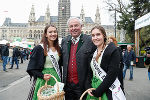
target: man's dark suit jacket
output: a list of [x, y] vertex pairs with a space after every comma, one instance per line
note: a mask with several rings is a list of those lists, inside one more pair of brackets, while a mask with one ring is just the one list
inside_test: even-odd
[[[77, 70], [78, 74], [79, 84], [81, 88], [81, 90], [82, 88], [84, 92], [86, 88], [85, 86], [86, 86], [85, 80], [86, 81], [88, 73], [88, 69], [90, 68], [90, 61], [92, 57], [91, 54], [96, 50], [96, 46], [93, 44], [90, 36], [83, 34], [81, 34], [78, 45], [76, 55]], [[69, 59], [70, 54], [71, 40], [72, 37], [70, 35], [68, 36], [62, 40], [62, 44], [61, 45], [62, 49], [63, 69], [63, 81], [66, 86], [67, 80]]]

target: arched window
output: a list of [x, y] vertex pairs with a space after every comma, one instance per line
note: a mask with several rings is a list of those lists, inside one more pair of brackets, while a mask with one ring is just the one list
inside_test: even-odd
[[41, 31], [42, 35], [44, 33], [42, 29]]
[[36, 30], [34, 30], [34, 33], [36, 33]]
[[40, 32], [40, 30], [38, 30], [38, 35]]
[[41, 38], [39, 33], [39, 40]]
[[86, 31], [86, 34], [88, 34], [88, 31]]
[[32, 30], [30, 30], [29, 33], [32, 33]]

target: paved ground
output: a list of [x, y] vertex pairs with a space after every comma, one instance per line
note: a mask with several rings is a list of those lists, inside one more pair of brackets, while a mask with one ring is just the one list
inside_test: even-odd
[[15, 81], [20, 80], [18, 79], [22, 78], [27, 75], [26, 70], [28, 61], [26, 59], [26, 62], [25, 60], [23, 64], [19, 64], [19, 69], [15, 69], [16, 67], [16, 65], [13, 66], [13, 69], [8, 69], [9, 68], [11, 67], [8, 65], [7, 64], [7, 71], [9, 72], [4, 72], [3, 70], [2, 63], [0, 63], [0, 90], [3, 88], [7, 87], [8, 85]]
[[[6, 72], [1, 71], [1, 67], [0, 70], [0, 100], [26, 100], [26, 98], [28, 94], [30, 88], [30, 84], [29, 77], [26, 72], [25, 73], [26, 67], [28, 62], [26, 61], [25, 63], [20, 65], [20, 69], [16, 70], [18, 69], [9, 70], [5, 73]], [[129, 81], [129, 70], [127, 70], [126, 77], [124, 81], [125, 89], [126, 96], [127, 100], [150, 100], [150, 80], [148, 80], [147, 73], [147, 68], [135, 68], [134, 66], [134, 77], [133, 81]]]
[[126, 77], [124, 81], [125, 87], [125, 91], [127, 99], [128, 100], [150, 100], [150, 80], [148, 80], [148, 75], [147, 68], [134, 68], [134, 77], [133, 81], [129, 81], [129, 69], [126, 76]]

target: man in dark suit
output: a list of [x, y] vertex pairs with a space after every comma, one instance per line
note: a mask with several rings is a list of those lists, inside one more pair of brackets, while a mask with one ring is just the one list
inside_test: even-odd
[[91, 37], [85, 34], [82, 34], [82, 23], [79, 18], [74, 17], [72, 18], [70, 18], [67, 23], [69, 28], [70, 35], [63, 39], [61, 45], [62, 49], [63, 63], [63, 81], [65, 85], [64, 89], [65, 91], [65, 100], [79, 100], [80, 97], [83, 92], [87, 89], [86, 86], [88, 87], [87, 77], [88, 73], [87, 73], [90, 66], [90, 61], [92, 58], [91, 54], [95, 51], [96, 47], [94, 45], [91, 40]]

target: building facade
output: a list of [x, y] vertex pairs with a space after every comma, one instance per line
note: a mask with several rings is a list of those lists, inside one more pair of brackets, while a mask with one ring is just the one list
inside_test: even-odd
[[[49, 5], [47, 6], [46, 11], [44, 16], [40, 16], [36, 21], [35, 13], [36, 14], [34, 10], [34, 5], [32, 5], [31, 10], [29, 16], [28, 22], [26, 23], [13, 23], [11, 22], [11, 18], [6, 18], [3, 24], [0, 28], [0, 40], [5, 39], [11, 42], [13, 41], [13, 38], [18, 37], [19, 37], [23, 40], [30, 41], [34, 41], [35, 44], [38, 44], [40, 41], [42, 37], [42, 35], [44, 31], [44, 27], [49, 24], [53, 24], [54, 25], [58, 28], [59, 36], [61, 39], [69, 34], [67, 24], [67, 20], [71, 17], [70, 14], [70, 0], [59, 0], [58, 5], [58, 16], [51, 16], [50, 13]], [[91, 17], [85, 17], [85, 15], [84, 10], [83, 5], [81, 11], [80, 16], [76, 16], [79, 18], [80, 18], [83, 24], [83, 26], [82, 30], [84, 34], [90, 34], [90, 30], [96, 25], [101, 25], [101, 22], [99, 9], [97, 6], [95, 17], [95, 21], [92, 20]], [[114, 35], [114, 26], [112, 25], [102, 25], [105, 29], [108, 36], [110, 35]], [[116, 31], [118, 40], [120, 37], [119, 33], [121, 32], [118, 30]]]

